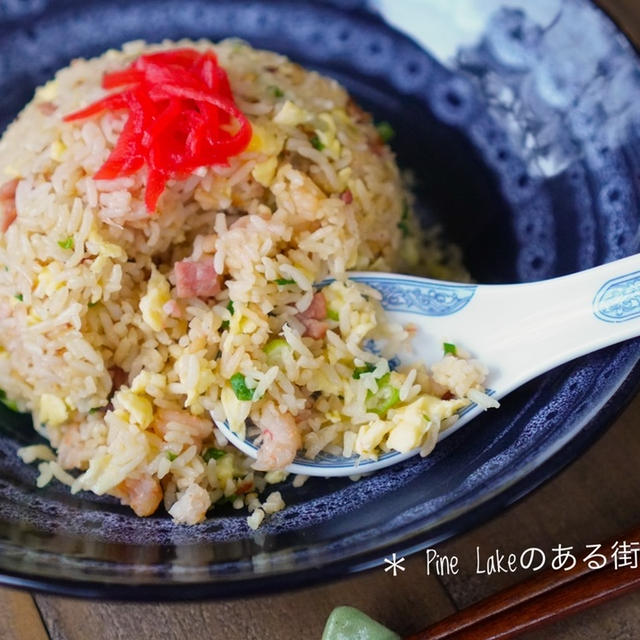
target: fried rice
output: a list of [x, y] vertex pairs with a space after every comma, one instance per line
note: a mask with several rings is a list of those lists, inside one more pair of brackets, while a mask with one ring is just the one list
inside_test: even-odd
[[[285, 505], [279, 492], [267, 488], [285, 479], [284, 469], [297, 453], [312, 458], [321, 452], [374, 457], [387, 450], [433, 449], [438, 433], [472, 397], [481, 402], [486, 369], [461, 351], [449, 354], [433, 367], [392, 368], [391, 357], [409, 345], [412, 328], [393, 325], [386, 319], [376, 291], [345, 279], [348, 270], [411, 271], [438, 276], [451, 273], [448, 253], [421, 233], [412, 210], [412, 199], [389, 148], [371, 119], [336, 81], [306, 70], [277, 53], [256, 50], [236, 39], [215, 44], [205, 41], [150, 45], [135, 41], [92, 60], [76, 60], [41, 89], [0, 140], [0, 386], [17, 410], [33, 413], [35, 428], [52, 446], [37, 444], [20, 451], [23, 461], [39, 463], [39, 487], [55, 478], [72, 489], [116, 496], [142, 517], [154, 513], [161, 503], [177, 523], [199, 523], [220, 503], [248, 509], [252, 528]], [[123, 131], [124, 115], [110, 111], [80, 122], [63, 122], [63, 117], [105, 96], [100, 80], [106, 72], [122, 69], [144, 53], [181, 46], [214, 51], [227, 74], [238, 106], [250, 121], [253, 133], [249, 146], [226, 165], [199, 168], [190, 175], [170, 180], [152, 216], [144, 207], [145, 172], [110, 180], [93, 180]], [[261, 447], [256, 461], [232, 448], [212, 419], [227, 420], [234, 430], [255, 429]], [[382, 341], [386, 349], [376, 355], [365, 348], [369, 340]], [[214, 273], [217, 285], [202, 291], [202, 276]], [[314, 283], [335, 280], [320, 290]]]

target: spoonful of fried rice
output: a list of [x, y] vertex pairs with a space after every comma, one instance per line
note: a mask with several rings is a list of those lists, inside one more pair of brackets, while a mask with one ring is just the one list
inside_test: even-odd
[[[309, 336], [321, 329], [326, 334], [330, 361], [339, 380], [329, 379], [321, 365], [312, 367], [307, 383], [316, 395], [315, 406], [326, 410], [324, 423], [305, 425], [305, 407], [295, 416], [271, 401], [255, 419], [246, 423], [242, 414], [230, 411], [226, 418], [213, 414], [216, 424], [233, 445], [255, 460], [254, 468], [325, 477], [358, 475], [382, 469], [417, 454], [428, 455], [438, 440], [450, 434], [488, 408], [499, 406], [497, 400], [534, 377], [563, 363], [606, 346], [640, 335], [640, 257], [636, 255], [568, 276], [533, 283], [506, 285], [460, 284], [394, 274], [352, 273], [346, 281], [320, 284], [311, 304], [299, 317]], [[307, 356], [305, 343], [285, 324], [281, 336], [264, 349], [278, 372], [287, 372]], [[341, 352], [341, 335], [359, 336], [358, 353], [349, 372]], [[343, 406], [342, 412], [332, 410], [330, 394], [335, 392]], [[369, 306], [380, 323], [362, 311]], [[264, 390], [246, 388], [253, 398]], [[231, 393], [238, 397], [238, 389], [231, 380]]]

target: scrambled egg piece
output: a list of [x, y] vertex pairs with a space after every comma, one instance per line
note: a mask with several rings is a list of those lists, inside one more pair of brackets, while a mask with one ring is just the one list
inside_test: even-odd
[[262, 153], [269, 157], [255, 166], [251, 173], [255, 180], [263, 186], [268, 188], [272, 183], [275, 176], [278, 165], [277, 157], [283, 148], [284, 144], [284, 136], [276, 128], [263, 125], [257, 123], [252, 125], [253, 132], [252, 137], [248, 146], [248, 151], [253, 151]]
[[268, 484], [276, 484], [284, 481], [289, 474], [285, 471], [270, 471], [265, 474], [265, 479]]
[[77, 478], [76, 482], [72, 485], [71, 492], [73, 495], [82, 489], [89, 489], [98, 495], [102, 495], [107, 491], [114, 486], [108, 473], [109, 467], [112, 460], [112, 455], [105, 453], [105, 454], [91, 458], [89, 464], [87, 471]]
[[310, 113], [289, 100], [286, 100], [282, 107], [273, 119], [275, 123], [287, 126], [296, 126], [309, 121], [312, 117]]
[[216, 468], [215, 470], [219, 485], [219, 487], [223, 489], [229, 480], [232, 480], [234, 475], [234, 457], [232, 453], [228, 453], [216, 461]]
[[53, 160], [62, 161], [63, 155], [67, 148], [62, 141], [56, 140], [51, 144], [50, 151], [50, 156]]
[[268, 316], [258, 309], [249, 309], [244, 313], [242, 308], [239, 309], [236, 309], [230, 320], [229, 331], [230, 335], [247, 335], [252, 334], [260, 329], [260, 327], [256, 320], [258, 319], [266, 322]]
[[148, 283], [146, 294], [140, 300], [139, 306], [142, 313], [143, 320], [149, 327], [155, 331], [161, 331], [164, 327], [167, 315], [163, 308], [166, 303], [170, 301], [170, 285], [166, 278], [154, 267]]
[[64, 282], [55, 280], [55, 278], [59, 272], [59, 267], [55, 269], [57, 273], [52, 273], [50, 266], [44, 266], [36, 277], [36, 285], [35, 294], [39, 296], [45, 294], [50, 297], [57, 290], [58, 290], [64, 286]]
[[[188, 390], [186, 394], [185, 407], [191, 407], [193, 413], [199, 414], [203, 412], [203, 408], [199, 399], [215, 381], [216, 377], [212, 370], [216, 365], [192, 354], [186, 353], [179, 358], [176, 363], [175, 368], [181, 382]], [[192, 377], [192, 371], [196, 371], [195, 381]]]
[[44, 394], [40, 397], [39, 418], [40, 421], [46, 423], [50, 426], [57, 426], [65, 422], [68, 418], [68, 413], [66, 404], [62, 399], [52, 394]]
[[153, 407], [151, 401], [145, 397], [139, 395], [131, 390], [121, 390], [116, 395], [118, 404], [129, 414], [129, 422], [135, 424], [144, 430], [150, 425], [153, 419]]
[[159, 390], [165, 389], [167, 384], [166, 376], [158, 373], [151, 373], [145, 370], [143, 370], [136, 376], [132, 382], [131, 387], [131, 392], [138, 394], [146, 393], [147, 388], [151, 386], [155, 387]]
[[318, 115], [319, 126], [315, 130], [316, 135], [329, 155], [335, 159], [339, 158], [342, 148], [340, 143], [336, 136], [337, 130], [334, 118], [328, 113], [322, 113]]
[[284, 145], [284, 136], [274, 128], [256, 123], [252, 125], [252, 137], [247, 148], [247, 151], [261, 152], [269, 156], [278, 156]]
[[116, 259], [125, 261], [127, 257], [126, 253], [123, 248], [113, 243], [105, 241], [97, 231], [94, 228], [90, 233], [86, 243], [87, 248], [90, 253], [103, 257]]
[[252, 404], [250, 401], [242, 401], [237, 398], [232, 388], [226, 385], [221, 392], [221, 402], [231, 430], [238, 434], [240, 437], [244, 438], [246, 430], [245, 421], [249, 415]]
[[354, 451], [362, 456], [376, 456], [376, 450], [380, 446], [387, 435], [386, 446], [390, 449], [405, 453], [420, 446], [434, 419], [441, 421], [453, 415], [468, 404], [468, 400], [462, 399], [445, 400], [431, 395], [424, 395], [405, 406], [389, 411], [389, 417], [385, 420], [376, 420], [366, 425], [361, 426], [357, 435]]
[[375, 420], [365, 425], [362, 425], [358, 431], [354, 448], [355, 453], [367, 457], [377, 457], [377, 450], [383, 439], [392, 427], [390, 421]]
[[255, 180], [263, 186], [267, 188], [271, 185], [274, 179], [278, 165], [278, 158], [274, 156], [255, 166], [251, 173]]

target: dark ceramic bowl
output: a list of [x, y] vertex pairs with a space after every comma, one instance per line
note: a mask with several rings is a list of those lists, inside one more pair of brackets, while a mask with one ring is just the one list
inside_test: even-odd
[[[471, 272], [481, 283], [533, 280], [575, 271], [634, 252], [638, 245], [639, 105], [638, 61], [633, 50], [607, 18], [584, 0], [543, 0], [529, 5], [532, 15], [491, 0], [467, 0], [470, 11], [485, 11], [477, 34], [461, 31], [444, 2], [386, 2], [395, 11], [412, 6], [408, 27], [438, 24], [439, 46], [452, 49], [448, 61], [431, 54], [355, 2], [140, 0], [134, 3], [78, 0], [0, 0], [0, 130], [31, 97], [35, 87], [75, 56], [91, 56], [131, 39], [241, 36], [256, 46], [276, 49], [343, 82], [377, 118], [391, 121], [398, 134], [393, 143], [401, 163], [415, 171], [419, 201], [426, 219], [441, 221], [450, 237], [462, 246]], [[111, 499], [84, 494], [72, 496], [58, 483], [37, 491], [35, 469], [16, 460], [15, 448], [37, 440], [28, 418], [0, 408], [0, 582], [66, 594], [139, 599], [212, 597], [289, 588], [371, 567], [389, 553], [416, 550], [468, 529], [526, 494], [575, 458], [606, 428], [635, 391], [639, 376], [640, 342], [633, 341], [590, 355], [544, 375], [506, 398], [501, 409], [478, 419], [442, 442], [429, 458], [411, 460], [361, 481], [311, 479], [299, 490], [286, 483], [282, 489], [288, 506], [254, 533], [247, 527], [244, 513], [228, 510], [199, 527], [174, 526], [164, 514], [141, 520]]]

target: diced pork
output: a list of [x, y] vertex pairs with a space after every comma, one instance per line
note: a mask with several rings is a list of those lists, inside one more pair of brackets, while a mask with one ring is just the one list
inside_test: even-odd
[[53, 102], [49, 101], [38, 102], [36, 106], [43, 115], [47, 116], [51, 115], [56, 112], [57, 106]]
[[305, 329], [304, 336], [316, 339], [323, 339], [328, 328], [328, 323], [326, 322], [327, 312], [327, 306], [325, 297], [322, 292], [318, 292], [314, 295], [310, 305], [305, 311], [297, 315], [298, 320], [304, 325]]
[[304, 312], [300, 313], [298, 317], [317, 320], [324, 320], [327, 316], [327, 309], [326, 298], [322, 292], [315, 293], [309, 306]]
[[221, 289], [221, 284], [219, 276], [216, 271], [212, 259], [196, 261], [180, 261], [175, 264], [176, 285], [178, 298], [185, 298], [196, 297], [205, 298], [212, 297], [218, 294]]
[[112, 388], [110, 397], [126, 383], [128, 382], [128, 374], [121, 368], [117, 366], [113, 366], [108, 369], [108, 371], [112, 380]]
[[305, 331], [303, 336], [308, 337], [315, 339], [323, 339], [325, 336], [328, 329], [328, 323], [325, 321], [321, 321], [310, 318], [305, 319], [299, 318], [305, 327]]
[[346, 205], [351, 204], [353, 201], [353, 195], [350, 189], [347, 189], [340, 194], [340, 198]]

